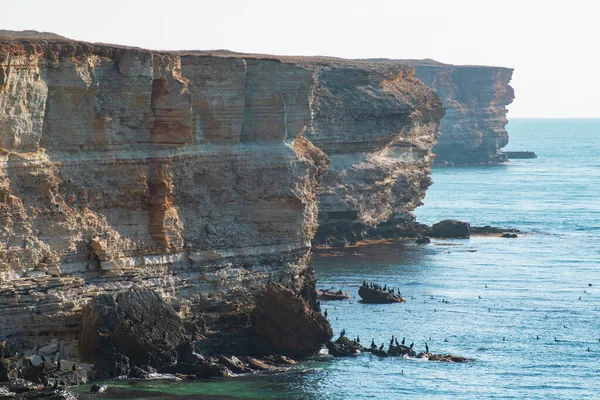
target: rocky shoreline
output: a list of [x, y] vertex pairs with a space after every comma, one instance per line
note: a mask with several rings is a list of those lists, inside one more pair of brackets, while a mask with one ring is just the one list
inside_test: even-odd
[[475, 235], [497, 235], [503, 237], [509, 237], [502, 235], [507, 234], [514, 236], [522, 232], [518, 229], [512, 228], [504, 228], [488, 226], [472, 226], [467, 222], [449, 219], [434, 224], [430, 226], [416, 222], [415, 220], [383, 229], [378, 228], [369, 230], [350, 230], [341, 235], [341, 232], [337, 232], [337, 236], [330, 236], [326, 238], [318, 237], [312, 242], [316, 248], [343, 248], [364, 245], [378, 241], [384, 241], [388, 239], [415, 239], [417, 244], [425, 244], [430, 242], [430, 238], [454, 238], [465, 239]]
[[[425, 243], [432, 237], [468, 237], [474, 231], [466, 222], [444, 221], [431, 227], [418, 223], [410, 212], [420, 205], [431, 180], [429, 175], [444, 108], [436, 92], [415, 77], [415, 66], [400, 62], [346, 60], [322, 57], [294, 57], [195, 51], [170, 52], [74, 41], [56, 35], [0, 31], [0, 341], [3, 347], [0, 368], [1, 393], [69, 399], [65, 386], [121, 377], [147, 379], [162, 373], [186, 379], [207, 379], [260, 371], [274, 371], [317, 353], [334, 336], [329, 323], [321, 311], [311, 259], [312, 244], [344, 248], [366, 240], [405, 237]], [[402, 302], [401, 296], [366, 286], [363, 300]], [[323, 293], [319, 296], [344, 297], [345, 293]]]

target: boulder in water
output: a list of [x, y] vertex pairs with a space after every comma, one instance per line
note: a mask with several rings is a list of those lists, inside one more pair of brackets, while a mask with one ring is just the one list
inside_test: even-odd
[[430, 232], [431, 236], [435, 237], [446, 238], [469, 238], [471, 233], [470, 224], [466, 222], [456, 220], [448, 219], [439, 222], [435, 224], [430, 228]]
[[359, 295], [362, 299], [363, 303], [381, 304], [394, 303], [399, 303], [406, 301], [399, 295], [394, 294], [388, 291], [376, 288], [372, 288], [366, 285], [362, 285], [359, 289]]

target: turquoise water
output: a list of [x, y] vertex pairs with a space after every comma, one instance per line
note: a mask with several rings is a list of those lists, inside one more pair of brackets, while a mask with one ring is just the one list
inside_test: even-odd
[[468, 240], [438, 240], [424, 247], [407, 242], [353, 249], [338, 257], [314, 256], [314, 264], [319, 274], [319, 286], [339, 288], [357, 295], [358, 287], [364, 279], [401, 288], [406, 304], [368, 305], [355, 301], [323, 302], [335, 332], [346, 329], [348, 337], [359, 335], [363, 344], [368, 345], [373, 337], [378, 344], [388, 343], [392, 334], [415, 344], [416, 350], [423, 350], [426, 341], [432, 352], [457, 354], [473, 360], [465, 364], [449, 364], [391, 357], [382, 359], [366, 354], [357, 357], [305, 363], [293, 374], [241, 378], [207, 383], [123, 383], [112, 392], [122, 398], [198, 398], [199, 394], [218, 395], [227, 398], [354, 399], [426, 399], [430, 398], [451, 399], [600, 399], [600, 148], [600, 120], [512, 120], [508, 127], [512, 140], [506, 150], [534, 150], [539, 159], [514, 161], [505, 165], [437, 168], [433, 173], [434, 185], [429, 189], [424, 206], [415, 211], [421, 222], [431, 223], [448, 217], [466, 220], [475, 225], [492, 225], [518, 228], [528, 232], [515, 240], [492, 237], [474, 237]]

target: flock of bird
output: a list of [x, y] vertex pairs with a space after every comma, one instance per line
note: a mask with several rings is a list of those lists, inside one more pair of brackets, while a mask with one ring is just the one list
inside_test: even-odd
[[[371, 282], [363, 281], [363, 285], [375, 289], [393, 293], [397, 292], [400, 296], [400, 288], [388, 288], [387, 285], [382, 286]], [[400, 344], [393, 335], [389, 343], [390, 348], [394, 345], [398, 346], [403, 345], [404, 347], [406, 340], [404, 336]], [[373, 338], [369, 347], [374, 350], [384, 350], [384, 342], [378, 347]], [[439, 302], [446, 304], [450, 304], [449, 300], [442, 298]], [[566, 340], [562, 340], [554, 336], [554, 342], [566, 342]], [[429, 347], [427, 342], [425, 342], [425, 352], [429, 354]], [[434, 295], [425, 295], [431, 300], [435, 300]], [[353, 340], [357, 343], [360, 343], [360, 337], [358, 336]], [[344, 336], [346, 331], [343, 329], [340, 334], [340, 336]], [[535, 336], [536, 341], [541, 339], [539, 334]], [[481, 295], [477, 295], [479, 300], [485, 299]], [[408, 347], [413, 350], [414, 342], [413, 342]], [[327, 309], [325, 309], [324, 316], [328, 317]], [[587, 347], [586, 351], [591, 353], [591, 348]], [[411, 309], [405, 308], [406, 312], [410, 313]], [[448, 343], [450, 341], [446, 338], [444, 338], [444, 342]], [[592, 287], [593, 283], [588, 283], [588, 287]], [[502, 337], [502, 341], [506, 342], [506, 337]], [[414, 300], [415, 296], [410, 296], [410, 299]], [[427, 300], [423, 300], [423, 304], [427, 304]], [[488, 307], [488, 312], [492, 311], [491, 307]], [[432, 310], [437, 313], [437, 307]], [[488, 289], [487, 283], [483, 288]], [[569, 326], [563, 325], [566, 330]], [[550, 318], [546, 314], [545, 319]], [[584, 293], [589, 294], [585, 289]], [[582, 300], [581, 295], [578, 300]], [[431, 336], [428, 341], [432, 341]], [[337, 310], [337, 306], [333, 308]], [[597, 342], [600, 342], [599, 338]]]

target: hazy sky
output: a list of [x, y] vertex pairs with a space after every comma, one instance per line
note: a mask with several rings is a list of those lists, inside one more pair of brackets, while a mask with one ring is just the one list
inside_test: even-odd
[[517, 98], [510, 107], [509, 117], [600, 117], [600, 0], [543, 1], [533, 0], [304, 0], [226, 0], [204, 1], [102, 0], [98, 1], [72, 0], [1, 0], [3, 20], [0, 29], [22, 30], [29, 29], [54, 32], [74, 39], [132, 45], [155, 49], [228, 49], [236, 51], [294, 55], [323, 55], [353, 58], [385, 57], [390, 58], [432, 58], [445, 63], [495, 65], [515, 68], [512, 84]]

